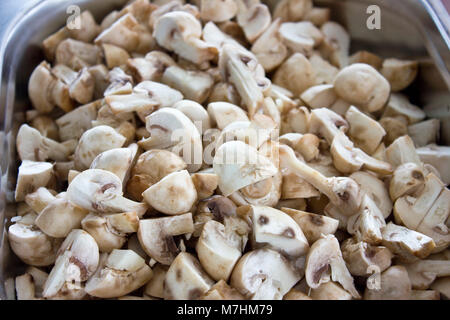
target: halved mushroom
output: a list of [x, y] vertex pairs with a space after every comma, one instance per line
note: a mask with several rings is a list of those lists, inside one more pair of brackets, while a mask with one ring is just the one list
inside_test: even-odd
[[194, 229], [193, 221], [191, 212], [185, 214], [169, 217], [140, 220], [139, 224], [138, 235], [139, 242], [146, 253], [151, 257], [160, 263], [166, 265], [170, 265], [180, 251], [173, 237], [184, 234], [192, 233]]
[[240, 189], [273, 176], [277, 173], [277, 169], [274, 165], [271, 160], [262, 155], [254, 148], [240, 141], [230, 141], [221, 145], [217, 150], [214, 158], [213, 167], [214, 171], [219, 177], [219, 188], [225, 197]]
[[264, 68], [265, 71], [268, 72], [272, 71], [280, 65], [286, 57], [288, 53], [287, 48], [283, 43], [280, 37], [279, 30], [281, 23], [281, 19], [275, 19], [272, 23], [261, 35], [252, 45], [251, 50], [255, 55], [259, 62]]
[[313, 289], [317, 289], [322, 283], [326, 283], [332, 280], [338, 282], [355, 298], [359, 298], [360, 296], [354, 285], [352, 276], [351, 275], [347, 268], [340, 249], [339, 243], [334, 235], [323, 235], [320, 239], [313, 243], [306, 258], [306, 266], [305, 275], [308, 286]]
[[187, 99], [193, 100], [199, 103], [203, 103], [208, 97], [213, 86], [214, 82], [211, 76], [206, 72], [201, 71], [187, 70], [181, 68], [177, 66], [169, 66], [164, 72], [162, 78], [162, 82], [178, 90], [183, 93], [184, 97]]
[[374, 153], [377, 148], [386, 134], [386, 132], [382, 126], [375, 120], [363, 113], [353, 106], [352, 106], [346, 111], [345, 117], [349, 124], [349, 135], [355, 143], [357, 147], [361, 148], [365, 152], [370, 155]]
[[252, 43], [268, 28], [271, 22], [271, 15], [269, 10], [267, 6], [255, 1], [251, 2], [243, 0], [236, 0], [237, 6], [238, 8], [236, 20], [243, 30], [246, 37], [249, 42]]
[[420, 260], [409, 264], [405, 264], [404, 266], [406, 269], [413, 288], [416, 289], [427, 289], [437, 278], [450, 276], [450, 261], [444, 260]]
[[171, 152], [166, 150], [152, 149], [140, 155], [131, 172], [131, 176], [127, 186], [127, 192], [135, 201], [143, 201], [142, 193], [152, 185], [156, 183], [169, 174], [178, 171], [186, 169], [186, 164], [182, 158]]
[[160, 46], [161, 46], [168, 50], [173, 51], [180, 56], [198, 65], [211, 60], [215, 58], [218, 53], [217, 48], [200, 39], [202, 31], [200, 22], [192, 15], [186, 12], [178, 11], [166, 13], [156, 20], [153, 35]]
[[164, 282], [164, 299], [171, 300], [185, 300], [187, 299], [194, 300], [199, 298], [210, 289], [214, 282], [203, 270], [198, 260], [191, 254], [184, 252], [180, 252], [168, 269]]
[[386, 175], [392, 173], [392, 167], [390, 163], [378, 160], [368, 155], [360, 149], [355, 147], [348, 137], [342, 132], [338, 132], [334, 138], [331, 147], [331, 153], [333, 158], [333, 162], [336, 168], [341, 172], [349, 174], [363, 169], [367, 169], [382, 175]]
[[63, 238], [67, 236], [72, 229], [80, 228], [82, 219], [88, 214], [88, 211], [73, 204], [68, 200], [65, 193], [63, 195], [59, 196], [51, 202], [40, 212], [35, 221], [35, 223], [43, 232], [52, 237], [57, 238]]
[[311, 111], [311, 116], [309, 120], [309, 132], [315, 134], [320, 137], [322, 137], [331, 145], [336, 135], [341, 131], [346, 132], [348, 128], [348, 124], [346, 120], [338, 114], [333, 111], [326, 108], [319, 108]]
[[302, 55], [310, 56], [312, 52], [314, 47], [318, 46], [323, 40], [323, 35], [319, 29], [314, 26], [311, 22], [307, 21], [303, 21], [299, 22], [286, 22], [282, 23], [279, 32], [282, 39], [286, 46], [294, 52], [298, 52], [304, 54]]
[[288, 214], [270, 207], [262, 206], [246, 206], [239, 207], [237, 213], [241, 216], [249, 220], [253, 227], [251, 240], [253, 249], [267, 246], [269, 248], [280, 252], [290, 257], [297, 257], [305, 254], [309, 248], [308, 242], [299, 225]]
[[417, 148], [425, 146], [429, 144], [435, 144], [439, 140], [440, 132], [440, 120], [436, 119], [430, 119], [425, 121], [424, 121], [408, 126], [408, 134], [414, 142]]
[[392, 253], [386, 247], [380, 246], [373, 246], [363, 241], [358, 241], [353, 238], [349, 238], [342, 243], [341, 248], [343, 257], [346, 262], [347, 267], [352, 275], [357, 276], [370, 276], [375, 270], [378, 272], [382, 272], [391, 266]]
[[321, 30], [324, 35], [324, 40], [322, 44], [319, 49], [322, 55], [327, 59], [334, 65], [339, 68], [343, 68], [348, 65], [349, 54], [350, 44], [350, 37], [346, 30], [339, 24], [332, 21], [330, 21], [325, 23], [321, 26]]
[[23, 261], [28, 265], [37, 266], [47, 266], [53, 264], [56, 258], [56, 253], [62, 241], [61, 239], [52, 238], [41, 231], [33, 224], [25, 224], [20, 221], [11, 225], [8, 229], [8, 236], [9, 244], [13, 252]]
[[238, 7], [235, 1], [231, 0], [212, 0], [214, 1], [206, 0], [201, 0], [200, 5], [200, 17], [205, 21], [223, 22], [232, 19], [236, 14], [238, 10]]
[[231, 286], [235, 288], [247, 298], [256, 299], [281, 300], [284, 295], [301, 279], [301, 273], [293, 267], [289, 261], [284, 256], [277, 252], [269, 249], [258, 249], [246, 253], [238, 262], [233, 271], [231, 278]]
[[408, 87], [414, 80], [418, 72], [418, 66], [419, 66], [417, 61], [401, 60], [393, 58], [383, 60], [382, 67], [380, 71], [383, 76], [390, 82], [391, 88], [393, 92], [397, 92], [402, 90]]
[[63, 64], [67, 66], [76, 71], [78, 71], [85, 67], [96, 65], [101, 63], [101, 49], [98, 47], [92, 44], [68, 38], [62, 41], [58, 46], [55, 53], [55, 64]]
[[316, 84], [315, 73], [314, 69], [309, 61], [303, 54], [299, 53], [294, 53], [278, 68], [273, 77], [273, 81], [274, 83], [287, 89], [295, 95], [300, 95], [307, 89], [315, 85]]
[[19, 168], [17, 178], [16, 186], [14, 194], [15, 194], [15, 199], [17, 202], [25, 200], [26, 195], [32, 193], [41, 187], [45, 187], [50, 181], [53, 177], [53, 164], [46, 162], [38, 162], [27, 160], [23, 160]]
[[187, 169], [191, 172], [195, 172], [199, 170], [202, 164], [202, 143], [200, 135], [197, 129], [190, 119], [179, 110], [171, 108], [164, 108], [152, 113], [152, 114], [146, 118], [146, 128], [151, 134], [149, 138], [144, 140], [139, 143], [144, 149], [152, 149], [156, 148], [163, 149], [167, 149], [181, 156], [185, 161], [187, 165]]
[[231, 103], [225, 102], [214, 102], [208, 104], [207, 111], [210, 117], [211, 121], [213, 125], [215, 124], [219, 130], [223, 130], [227, 126], [232, 123], [238, 121], [250, 121], [244, 110], [237, 106]]
[[344, 177], [334, 177], [328, 178], [323, 175], [306, 164], [297, 159], [292, 149], [286, 146], [280, 146], [280, 158], [282, 167], [288, 167], [296, 174], [305, 180], [310, 183], [320, 191], [326, 195], [335, 206], [339, 207], [343, 214], [350, 216], [354, 214], [359, 210], [362, 200], [362, 195], [360, 191], [360, 188], [356, 182], [350, 178]]
[[197, 200], [197, 192], [194, 184], [187, 170], [184, 170], [170, 173], [156, 183], [152, 185], [142, 193], [144, 200], [153, 208], [168, 215], [175, 215], [185, 213], [189, 211]]
[[390, 97], [382, 116], [382, 118], [386, 117], [390, 117], [401, 116], [405, 117], [410, 125], [419, 122], [425, 118], [426, 116], [425, 112], [420, 108], [410, 103], [409, 99], [405, 95], [397, 93], [393, 93]]
[[411, 284], [406, 269], [402, 266], [393, 266], [381, 273], [379, 286], [377, 286], [374, 288], [366, 288], [364, 295], [364, 300], [406, 300], [410, 299], [412, 291]]
[[422, 164], [414, 146], [414, 144], [412, 140], [409, 136], [405, 135], [396, 139], [385, 151], [386, 160], [391, 164], [393, 168], [396, 168], [402, 164], [410, 162], [421, 166]]
[[337, 230], [340, 221], [326, 216], [289, 208], [283, 207], [282, 206], [281, 210], [290, 216], [300, 227], [309, 243], [313, 244], [316, 240], [320, 239], [321, 235], [334, 234]]
[[220, 280], [210, 288], [210, 290], [204, 294], [201, 298], [201, 300], [243, 300], [244, 298], [236, 289], [229, 286], [224, 280]]
[[102, 254], [99, 265], [96, 272], [86, 283], [85, 289], [88, 294], [95, 297], [104, 298], [110, 298], [123, 296], [137, 289], [142, 286], [151, 279], [153, 274], [151, 269], [140, 256], [131, 250], [122, 250], [114, 249], [109, 255]]
[[124, 197], [122, 191], [122, 183], [119, 177], [112, 173], [101, 169], [88, 169], [78, 174], [69, 185], [67, 192], [68, 199], [76, 205], [87, 210], [91, 210], [95, 212], [104, 213], [111, 213], [135, 211], [141, 218], [147, 210], [147, 205], [144, 203], [135, 202]]
[[369, 65], [358, 63], [343, 68], [337, 75], [334, 81], [334, 87], [337, 95], [348, 102], [369, 112], [374, 112], [382, 109], [388, 100], [390, 92], [390, 86], [388, 81], [375, 69]]
[[57, 299], [81, 299], [85, 294], [82, 283], [91, 277], [94, 273], [99, 263], [99, 250], [96, 242], [87, 232], [74, 228], [64, 241], [58, 251], [58, 256], [55, 265], [52, 269], [44, 285], [43, 294], [44, 298]]
[[233, 241], [230, 230], [226, 230], [225, 226], [222, 224], [213, 220], [210, 220], [203, 225], [202, 232], [196, 246], [196, 251], [201, 264], [210, 277], [217, 281], [221, 279], [227, 281], [236, 263], [241, 256], [241, 252], [239, 244]]
[[433, 240], [433, 239], [423, 234], [395, 224], [390, 221], [383, 230], [382, 235], [383, 239], [381, 244], [386, 247], [394, 254], [406, 262], [412, 262], [417, 260], [417, 258], [424, 259], [435, 249], [436, 245]]
[[43, 136], [39, 131], [31, 127], [26, 124], [22, 124], [17, 134], [16, 143], [17, 151], [21, 160], [42, 161], [49, 159], [60, 161], [65, 161], [70, 154], [70, 149], [65, 145]]

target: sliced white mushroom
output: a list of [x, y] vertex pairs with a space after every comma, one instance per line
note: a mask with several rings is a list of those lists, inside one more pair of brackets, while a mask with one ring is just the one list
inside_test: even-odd
[[283, 207], [282, 206], [281, 210], [290, 216], [300, 227], [309, 243], [312, 244], [317, 240], [323, 235], [334, 234], [337, 230], [339, 224], [338, 220], [322, 215], [312, 213], [294, 209]]
[[65, 194], [56, 198], [45, 207], [39, 214], [36, 219], [35, 223], [43, 232], [52, 237], [57, 238], [63, 238], [67, 236], [72, 229], [80, 228], [82, 219], [88, 214], [88, 211], [77, 206], [68, 201]]
[[235, 288], [247, 298], [256, 299], [279, 300], [300, 280], [301, 276], [300, 272], [294, 268], [288, 260], [284, 256], [277, 252], [269, 249], [257, 249], [249, 252], [242, 256], [233, 271], [230, 282], [231, 286]]
[[272, 23], [258, 39], [252, 44], [251, 50], [255, 55], [260, 63], [264, 68], [265, 72], [270, 72], [279, 66], [284, 60], [287, 56], [288, 52], [287, 47], [283, 43], [279, 34], [279, 30], [281, 23], [281, 19], [275, 19]]
[[[423, 168], [415, 163], [408, 162], [401, 165], [396, 168], [390, 181], [389, 189], [390, 197], [394, 201], [401, 197], [408, 195], [412, 195], [422, 188], [424, 186], [425, 178], [425, 174]], [[402, 202], [400, 201], [397, 206]]]
[[102, 213], [111, 213], [135, 211], [141, 218], [147, 210], [146, 204], [132, 201], [122, 196], [122, 181], [114, 174], [108, 171], [100, 169], [89, 169], [82, 172], [75, 177], [69, 185], [67, 192], [68, 199], [76, 205], [87, 210]]
[[277, 173], [277, 169], [272, 162], [267, 158], [258, 153], [256, 149], [240, 141], [230, 141], [223, 144], [217, 149], [213, 165], [214, 171], [219, 177], [219, 187], [223, 195], [227, 196], [240, 189], [247, 186], [273, 176]]
[[391, 164], [393, 168], [395, 168], [405, 163], [411, 162], [421, 166], [422, 164], [414, 146], [414, 144], [412, 140], [409, 136], [405, 135], [396, 139], [385, 151], [386, 160]]
[[381, 175], [386, 175], [392, 173], [392, 167], [390, 163], [378, 160], [368, 155], [360, 149], [355, 147], [348, 137], [342, 132], [338, 132], [334, 138], [331, 147], [331, 153], [333, 158], [333, 162], [336, 168], [341, 172], [349, 174], [360, 170], [361, 169], [367, 169], [380, 174]]
[[348, 128], [348, 124], [346, 120], [338, 114], [326, 108], [319, 108], [311, 111], [311, 116], [309, 120], [309, 132], [315, 134], [320, 137], [322, 137], [331, 145], [336, 135], [341, 131], [346, 132]]
[[153, 274], [151, 269], [140, 256], [131, 250], [121, 250], [115, 249], [108, 255], [103, 253], [96, 272], [86, 283], [85, 289], [88, 294], [95, 297], [104, 298], [110, 298], [123, 296], [141, 287], [151, 279]]
[[[329, 84], [333, 84], [334, 79], [340, 70], [326, 60], [319, 54], [313, 53], [309, 60], [311, 65], [315, 72], [316, 85]], [[343, 99], [337, 99], [331, 107], [334, 110], [338, 110], [345, 109], [345, 105]], [[346, 110], [342, 112], [338, 112], [339, 114], [344, 115]]]
[[325, 85], [319, 85], [311, 87], [302, 93], [300, 97], [304, 103], [312, 109], [321, 108], [328, 108], [332, 106], [335, 102], [337, 98], [332, 85], [328, 85], [324, 84]]
[[388, 248], [391, 252], [399, 257], [403, 260], [410, 262], [417, 260], [417, 258], [424, 259], [435, 249], [436, 245], [433, 240], [433, 239], [423, 234], [401, 226], [389, 222], [382, 232], [383, 242], [382, 240], [382, 245]]
[[347, 268], [340, 249], [339, 243], [334, 235], [324, 235], [312, 245], [306, 259], [306, 266], [305, 275], [308, 286], [313, 289], [317, 289], [322, 283], [326, 283], [332, 280], [339, 283], [355, 298], [359, 298], [360, 296], [354, 285], [352, 276], [351, 275]]
[[18, 132], [16, 140], [16, 145], [19, 156], [21, 160], [42, 161], [49, 159], [59, 161], [66, 161], [71, 151], [63, 144], [42, 136], [40, 132], [26, 124], [22, 124]]
[[17, 178], [16, 186], [14, 194], [15, 194], [15, 199], [17, 202], [25, 200], [26, 195], [32, 193], [41, 187], [45, 187], [50, 181], [54, 177], [53, 170], [53, 164], [46, 162], [38, 162], [27, 160], [23, 160], [19, 168]]
[[408, 87], [415, 79], [417, 75], [419, 66], [417, 61], [401, 60], [393, 58], [383, 60], [382, 67], [380, 71], [383, 76], [388, 80], [391, 86], [393, 92], [397, 92], [402, 90]]
[[25, 198], [25, 202], [32, 210], [38, 214], [50, 203], [55, 199], [56, 192], [50, 190], [44, 187], [39, 187], [35, 192], [28, 194]]
[[405, 117], [410, 125], [419, 122], [425, 118], [426, 116], [425, 112], [420, 108], [410, 103], [409, 99], [405, 95], [397, 93], [393, 93], [390, 97], [384, 110], [382, 117], [390, 117], [401, 116]]
[[241, 121], [250, 121], [244, 110], [237, 106], [231, 103], [225, 102], [215, 102], [208, 104], [207, 110], [213, 125], [214, 123], [218, 129], [222, 130], [232, 122]]
[[350, 178], [344, 177], [334, 177], [328, 178], [323, 175], [306, 164], [297, 159], [292, 149], [286, 146], [280, 146], [280, 158], [281, 162], [286, 164], [280, 166], [290, 168], [293, 172], [305, 180], [310, 183], [320, 191], [326, 195], [335, 206], [339, 207], [343, 214], [349, 216], [354, 214], [359, 210], [362, 199], [360, 188], [356, 182]]
[[336, 67], [340, 68], [344, 68], [348, 64], [350, 44], [350, 37], [346, 30], [339, 24], [332, 21], [330, 21], [325, 23], [321, 26], [321, 30], [324, 35], [324, 40], [320, 48], [319, 48], [322, 55], [333, 63]]
[[200, 171], [191, 175], [192, 182], [193, 182], [196, 189], [197, 190], [198, 200], [202, 200], [212, 196], [217, 188], [218, 186], [219, 177], [215, 173], [205, 172]]
[[414, 142], [417, 148], [425, 146], [429, 144], [435, 144], [439, 140], [440, 134], [440, 120], [436, 119], [430, 119], [425, 121], [419, 122], [412, 125], [408, 126], [408, 134]]
[[200, 39], [202, 31], [200, 22], [192, 15], [186, 12], [178, 11], [169, 12], [157, 19], [155, 23], [153, 35], [160, 46], [164, 47], [165, 49], [173, 51], [180, 56], [196, 64], [201, 64], [215, 58], [218, 52], [216, 47], [209, 44]]
[[61, 42], [66, 39], [70, 37], [69, 31], [67, 27], [63, 27], [43, 40], [42, 42], [42, 46], [46, 57], [49, 61], [54, 61], [56, 49]]
[[229, 20], [233, 18], [236, 14], [238, 10], [238, 7], [235, 1], [231, 0], [216, 0], [212, 1], [208, 0], [200, 0], [200, 16], [203, 20], [208, 21], [221, 22]]
[[387, 80], [375, 69], [369, 65], [357, 63], [344, 68], [338, 73], [334, 81], [334, 87], [338, 96], [348, 102], [369, 112], [374, 112], [382, 109], [388, 100], [390, 92], [390, 86]]
[[355, 143], [357, 147], [361, 148], [365, 152], [370, 155], [372, 155], [378, 147], [386, 133], [383, 127], [375, 120], [360, 111], [356, 107], [352, 106], [346, 111], [345, 117], [349, 124], [349, 135]]
[[184, 113], [194, 124], [202, 135], [204, 133], [212, 127], [211, 126], [210, 116], [203, 106], [196, 101], [186, 100], [181, 100], [173, 105], [173, 108], [177, 109]]
[[307, 58], [303, 54], [299, 53], [294, 53], [278, 68], [273, 77], [273, 81], [274, 83], [287, 89], [295, 95], [300, 95], [307, 89], [315, 85], [316, 83], [315, 75], [315, 71]]
[[282, 211], [266, 206], [247, 206], [238, 208], [238, 214], [250, 220], [253, 226], [251, 239], [253, 249], [267, 246], [267, 247], [280, 252], [291, 257], [297, 257], [305, 254], [309, 248], [308, 242], [300, 227], [292, 217]]
[[259, 3], [259, 1], [255, 2], [240, 0], [236, 0], [237, 5], [238, 9], [236, 20], [243, 30], [246, 37], [249, 42], [252, 43], [268, 28], [271, 22], [271, 15], [268, 7], [264, 4]]
[[55, 121], [58, 126], [59, 130], [59, 135], [62, 141], [66, 141], [72, 139], [79, 139], [83, 133], [87, 130], [91, 128], [91, 121], [96, 119], [97, 115], [97, 108], [99, 105], [99, 101], [95, 101], [86, 105], [81, 106], [66, 114], [62, 116]]
[[286, 46], [294, 52], [298, 52], [303, 54], [310, 57], [314, 47], [318, 46], [323, 40], [323, 35], [319, 29], [314, 26], [311, 22], [307, 21], [303, 21], [299, 22], [285, 22], [281, 24], [279, 32], [282, 39]]
[[170, 173], [159, 181], [151, 186], [142, 193], [144, 200], [153, 208], [166, 214], [173, 215], [185, 213], [189, 211], [197, 200], [197, 192], [190, 176], [187, 170], [184, 170]]
[[227, 281], [236, 263], [241, 256], [241, 251], [239, 246], [232, 240], [232, 236], [222, 223], [211, 220], [204, 224], [202, 231], [196, 246], [196, 250], [200, 263], [211, 278], [217, 281], [221, 279]]
[[364, 295], [364, 300], [406, 300], [410, 299], [412, 291], [411, 284], [408, 274], [407, 270], [402, 266], [393, 266], [381, 273], [379, 286], [375, 286], [375, 288], [366, 288]]
[[198, 260], [192, 255], [185, 252], [180, 252], [168, 269], [164, 282], [164, 299], [169, 300], [194, 300], [199, 298], [210, 289], [214, 282], [203, 270]]
[[139, 242], [146, 253], [151, 257], [160, 263], [166, 265], [170, 265], [180, 251], [173, 237], [176, 236], [191, 233], [194, 231], [193, 219], [191, 213], [184, 214], [171, 217], [156, 218], [150, 219], [140, 220], [139, 224], [138, 235]]

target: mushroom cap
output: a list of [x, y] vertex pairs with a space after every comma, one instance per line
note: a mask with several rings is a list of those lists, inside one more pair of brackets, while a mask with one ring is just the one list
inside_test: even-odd
[[159, 181], [148, 188], [142, 195], [146, 202], [149, 203], [152, 208], [169, 215], [175, 215], [185, 213], [189, 211], [197, 200], [197, 192], [190, 176], [187, 170], [183, 170], [170, 173]]
[[53, 264], [56, 259], [56, 254], [62, 239], [55, 239], [48, 236], [32, 225], [27, 225], [20, 223], [15, 223], [10, 226], [8, 230], [8, 238], [12, 251], [23, 261], [29, 265], [36, 266], [47, 266]]
[[258, 153], [256, 149], [240, 141], [229, 141], [220, 146], [216, 152], [213, 163], [214, 172], [219, 176], [219, 187], [224, 196], [228, 196], [235, 191], [252, 184], [273, 176], [277, 173], [277, 169], [272, 162], [267, 158]]
[[346, 266], [339, 246], [339, 242], [334, 235], [324, 235], [312, 245], [306, 258], [306, 266], [305, 277], [309, 287], [316, 289], [322, 284], [330, 281], [330, 268], [331, 270], [331, 279], [340, 283], [345, 289], [351, 293], [354, 298], [359, 298], [359, 294], [354, 285], [352, 277]]
[[90, 165], [90, 169], [100, 169], [112, 172], [124, 183], [127, 177], [128, 179], [129, 171], [130, 170], [137, 152], [137, 146], [138, 145], [134, 144], [135, 148], [116, 148], [105, 151], [96, 156]]
[[94, 238], [98, 245], [100, 252], [104, 252], [108, 253], [115, 249], [122, 248], [126, 241], [125, 235], [120, 234], [111, 229], [107, 222], [106, 218], [102, 216], [93, 213], [89, 213], [81, 222], [82, 228], [87, 232]]
[[364, 109], [370, 112], [381, 110], [388, 100], [390, 92], [390, 86], [388, 81], [375, 69], [369, 65], [365, 64], [357, 63], [344, 68], [339, 72], [334, 81], [334, 87], [337, 95], [348, 102]]
[[301, 276], [299, 272], [293, 268], [289, 261], [284, 256], [277, 252], [269, 249], [257, 249], [249, 252], [242, 256], [236, 265], [231, 276], [231, 286], [237, 289], [240, 293], [249, 298], [257, 295], [266, 299], [280, 299], [300, 280]]
[[187, 213], [181, 215], [159, 218], [148, 219], [140, 220], [139, 224], [138, 235], [139, 242], [146, 253], [151, 257], [160, 263], [166, 265], [170, 265], [173, 261], [179, 252], [178, 248], [173, 237], [184, 234], [191, 233], [194, 231], [194, 227], [191, 213]]
[[241, 255], [241, 251], [230, 241], [227, 232], [222, 224], [213, 220], [210, 220], [204, 225], [200, 236], [196, 246], [196, 251], [201, 264], [205, 270], [214, 280], [219, 281], [221, 278], [227, 282], [236, 263], [239, 259]]
[[112, 127], [105, 125], [99, 125], [101, 126], [94, 127], [84, 132], [80, 139], [75, 152], [75, 166], [79, 169], [85, 169], [89, 167], [96, 156], [105, 151], [116, 148], [120, 148], [125, 143], [126, 139], [125, 137], [115, 131]]

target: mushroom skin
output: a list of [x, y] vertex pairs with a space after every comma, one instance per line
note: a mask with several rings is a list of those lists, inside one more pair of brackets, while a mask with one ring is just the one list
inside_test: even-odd
[[301, 276], [299, 271], [294, 269], [288, 260], [284, 256], [277, 252], [270, 249], [258, 249], [249, 252], [242, 256], [233, 270], [231, 277], [231, 286], [235, 288], [247, 298], [255, 298], [272, 300], [276, 299], [281, 300], [284, 295], [300, 280]]
[[348, 102], [366, 110], [369, 112], [374, 112], [382, 109], [388, 100], [390, 92], [390, 86], [388, 81], [372, 67], [366, 64], [357, 63], [346, 67], [341, 70], [336, 77], [333, 84], [337, 95]]
[[340, 249], [339, 243], [334, 235], [323, 235], [320, 239], [313, 243], [306, 258], [306, 265], [305, 276], [308, 286], [313, 289], [317, 289], [322, 284], [330, 281], [330, 272], [331, 274], [331, 279], [338, 282], [355, 298], [359, 298], [360, 296], [354, 285], [352, 276], [351, 275], [347, 268]]
[[98, 215], [94, 213], [89, 213], [81, 222], [82, 229], [87, 232], [94, 238], [98, 245], [100, 252], [104, 252], [109, 253], [113, 250], [122, 248], [126, 241], [125, 235], [118, 232], [111, 227], [108, 223], [106, 218], [102, 216]]

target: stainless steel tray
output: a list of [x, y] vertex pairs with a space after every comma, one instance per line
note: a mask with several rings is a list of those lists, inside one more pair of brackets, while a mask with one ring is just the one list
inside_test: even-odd
[[[332, 18], [346, 26], [352, 36], [352, 51], [365, 48], [385, 57], [393, 57], [421, 59], [419, 77], [408, 91], [415, 103], [429, 110], [444, 105], [450, 106], [450, 40], [445, 25], [427, 1], [423, 0], [316, 0], [315, 5], [332, 7]], [[6, 228], [11, 217], [15, 215], [15, 205], [13, 199], [17, 166], [15, 147], [15, 137], [18, 127], [24, 120], [24, 111], [31, 106], [27, 96], [27, 87], [28, 79], [35, 66], [44, 59], [40, 46], [42, 40], [65, 24], [67, 18], [66, 9], [71, 4], [75, 4], [84, 9], [88, 9], [94, 14], [98, 21], [109, 12], [124, 5], [127, 0], [109, 0], [105, 1], [81, 0], [64, 1], [60, 0], [31, 1], [27, 8], [17, 15], [7, 29], [0, 45], [0, 174], [0, 298], [5, 300], [4, 282], [6, 278], [21, 272], [22, 265], [10, 251], [6, 237]], [[366, 10], [369, 5], [378, 5], [381, 10], [381, 30], [369, 30], [366, 26], [367, 15]], [[450, 109], [446, 119], [442, 119], [442, 131], [443, 143], [450, 144]], [[268, 6], [273, 6], [277, 0], [267, 0]]]

